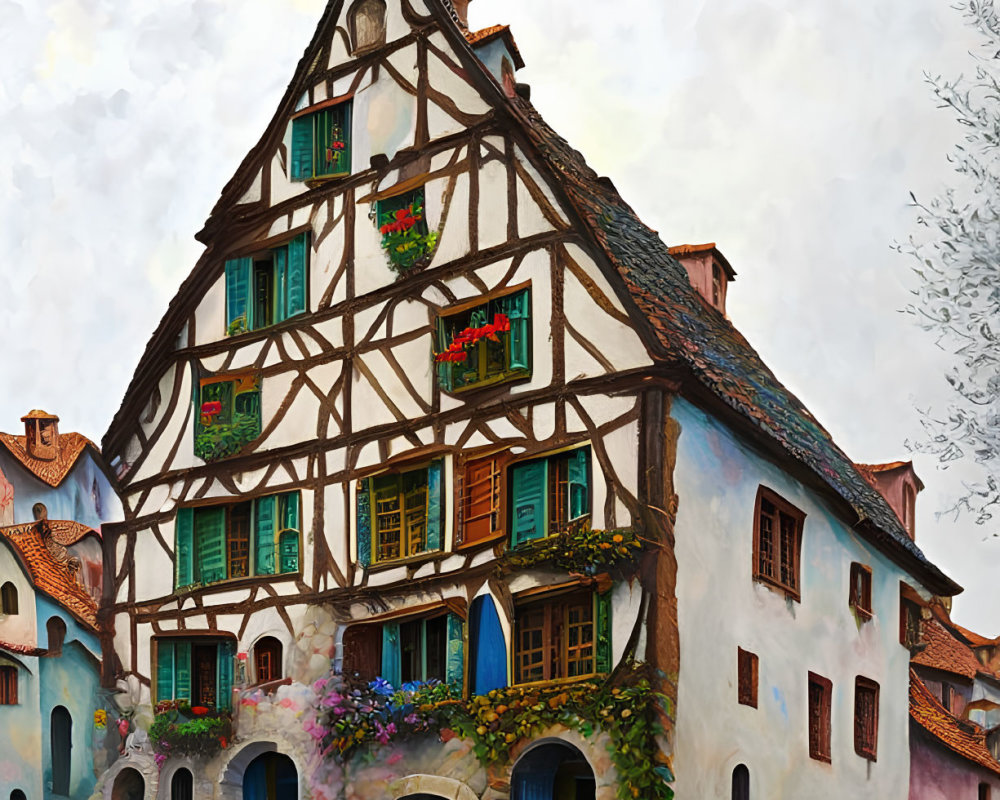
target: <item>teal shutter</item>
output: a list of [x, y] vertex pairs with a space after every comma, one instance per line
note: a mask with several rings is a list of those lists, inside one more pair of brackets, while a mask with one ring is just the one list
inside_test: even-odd
[[600, 673], [611, 673], [612, 667], [611, 590], [604, 593], [596, 595], [595, 602], [596, 639], [595, 658], [595, 672]]
[[[452, 392], [454, 387], [453, 376], [453, 366], [452, 362], [438, 362], [436, 365], [439, 385], [442, 390], [448, 392]], [[438, 352], [442, 353], [446, 351], [449, 345], [445, 320], [439, 317], [437, 323]]]
[[175, 651], [174, 674], [175, 680], [174, 699], [185, 699], [190, 701], [191, 697], [191, 641], [177, 641], [174, 645]]
[[282, 531], [279, 538], [279, 547], [280, 573], [294, 573], [299, 571], [299, 561], [300, 521], [299, 506], [300, 496], [297, 491], [283, 495], [281, 504], [282, 510]]
[[196, 510], [194, 525], [197, 578], [200, 583], [205, 585], [224, 580], [227, 576], [226, 531], [226, 508], [206, 508]]
[[225, 265], [226, 285], [227, 331], [229, 335], [251, 330], [253, 326], [251, 316], [251, 290], [253, 267], [252, 257], [228, 260]]
[[174, 700], [174, 643], [168, 640], [158, 639], [157, 644], [156, 679], [156, 694], [155, 701]]
[[397, 689], [401, 686], [401, 651], [399, 627], [398, 623], [386, 623], [382, 627], [381, 677]]
[[270, 575], [275, 573], [275, 540], [276, 496], [259, 497], [255, 502], [255, 575]]
[[228, 711], [231, 707], [233, 684], [233, 664], [235, 652], [235, 644], [233, 640], [226, 639], [219, 643], [217, 650], [217, 708]]
[[287, 291], [288, 263], [288, 247], [280, 247], [272, 250], [272, 255], [274, 268], [272, 294], [273, 300], [273, 322], [277, 324], [286, 319]]
[[588, 448], [583, 448], [568, 454], [568, 469], [569, 519], [573, 520], [586, 515], [590, 513], [588, 463]]
[[436, 460], [428, 467], [427, 490], [427, 512], [426, 545], [427, 551], [436, 551], [442, 548], [444, 497], [444, 460]]
[[527, 290], [511, 296], [508, 306], [508, 316], [511, 324], [510, 339], [510, 369], [515, 370], [530, 370], [530, 330], [530, 296]]
[[303, 181], [313, 177], [313, 116], [304, 116], [296, 118], [292, 122], [291, 165], [291, 181]]
[[451, 613], [447, 615], [447, 641], [446, 682], [456, 684], [459, 688], [463, 688], [464, 678], [464, 622], [458, 615]]
[[287, 275], [285, 283], [285, 309], [284, 318], [290, 318], [308, 311], [307, 302], [308, 276], [308, 260], [309, 238], [307, 234], [301, 234], [293, 239], [288, 246], [288, 254]]
[[356, 503], [356, 522], [358, 561], [359, 565], [366, 569], [371, 563], [371, 504], [370, 487], [371, 479], [365, 478], [358, 481]]
[[194, 582], [192, 557], [193, 551], [193, 508], [178, 508], [175, 523], [175, 582], [176, 588], [188, 586]]
[[512, 536], [514, 547], [530, 540], [546, 537], [547, 528], [548, 463], [545, 459], [513, 467], [512, 472], [513, 511]]

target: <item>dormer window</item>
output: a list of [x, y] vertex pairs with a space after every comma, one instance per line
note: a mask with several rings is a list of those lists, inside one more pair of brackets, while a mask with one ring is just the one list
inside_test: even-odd
[[386, 31], [386, 4], [381, 0], [361, 0], [353, 6], [348, 16], [348, 23], [353, 44], [353, 53], [358, 54], [378, 47], [385, 43]]
[[25, 423], [26, 449], [31, 457], [41, 460], [53, 460], [57, 458], [59, 451], [58, 417], [39, 410], [34, 410], [21, 419]]
[[291, 181], [305, 181], [351, 174], [351, 100], [338, 99], [300, 111], [293, 117], [290, 168]]
[[726, 314], [726, 297], [729, 282], [735, 279], [736, 274], [727, 260], [713, 243], [698, 245], [682, 245], [670, 247], [668, 252], [684, 267], [691, 285], [702, 297], [705, 301], [722, 313]]

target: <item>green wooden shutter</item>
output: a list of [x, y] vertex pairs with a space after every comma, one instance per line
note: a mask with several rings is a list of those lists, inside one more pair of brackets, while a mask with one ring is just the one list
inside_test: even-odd
[[442, 549], [443, 533], [443, 513], [445, 504], [444, 491], [444, 460], [436, 460], [428, 467], [427, 490], [427, 512], [426, 545], [427, 551], [436, 551]]
[[292, 492], [283, 496], [281, 504], [282, 514], [282, 533], [280, 534], [279, 545], [280, 573], [294, 573], [299, 571], [299, 546], [301, 526], [300, 521], [299, 504], [300, 496], [298, 492]]
[[511, 324], [510, 339], [510, 369], [515, 370], [526, 370], [530, 369], [531, 330], [530, 325], [530, 293], [526, 290], [510, 297], [508, 305], [508, 316]]
[[158, 639], [157, 644], [156, 677], [156, 693], [155, 702], [160, 702], [174, 699], [174, 658], [175, 654], [174, 643], [168, 640]]
[[255, 575], [270, 575], [275, 573], [275, 544], [276, 522], [276, 505], [277, 499], [274, 495], [260, 498], [255, 501]]
[[226, 510], [222, 507], [198, 509], [194, 521], [194, 530], [197, 580], [204, 585], [227, 579], [226, 528]]
[[397, 689], [401, 686], [401, 651], [399, 623], [387, 623], [382, 626], [381, 677]]
[[252, 283], [253, 263], [252, 258], [247, 257], [227, 261], [225, 265], [226, 285], [227, 333], [231, 335], [253, 329], [252, 316], [251, 287]]
[[[439, 385], [443, 391], [450, 392], [454, 390], [453, 371], [453, 366], [452, 362], [438, 362], [436, 366]], [[439, 317], [437, 321], [437, 348], [438, 352], [445, 352], [449, 345], [447, 338], [447, 330], [444, 318]]]
[[447, 615], [447, 648], [446, 671], [446, 682], [453, 683], [462, 688], [464, 680], [464, 622], [458, 615], [451, 613]]
[[235, 650], [235, 644], [233, 640], [226, 639], [219, 644], [217, 650], [217, 708], [225, 710], [229, 710], [231, 706], [233, 683], [233, 665]]
[[596, 595], [595, 602], [596, 639], [595, 658], [595, 670], [599, 673], [609, 673], [612, 669], [612, 629], [611, 620], [612, 592], [610, 590], [604, 593]]
[[287, 276], [285, 286], [285, 319], [307, 312], [309, 239], [308, 234], [301, 234], [293, 239], [288, 246], [288, 257]]
[[568, 454], [568, 468], [569, 520], [575, 519], [589, 514], [590, 510], [588, 466], [588, 448], [583, 448]]
[[276, 324], [286, 319], [287, 293], [288, 267], [288, 247], [279, 247], [272, 251], [274, 269], [272, 293], [273, 321]]
[[177, 641], [174, 646], [175, 652], [174, 674], [175, 678], [174, 699], [182, 699], [191, 700], [191, 641]]
[[358, 481], [356, 501], [356, 523], [358, 562], [364, 569], [371, 565], [371, 500], [370, 489], [371, 479], [365, 478]]
[[313, 116], [304, 116], [293, 119], [292, 126], [291, 159], [291, 181], [303, 181], [313, 177]]
[[531, 540], [545, 537], [547, 533], [548, 465], [546, 459], [514, 466], [512, 472], [513, 513], [512, 530], [512, 539], [515, 546]]
[[175, 584], [177, 588], [188, 586], [194, 582], [193, 571], [193, 508], [179, 508], [176, 515], [175, 526]]

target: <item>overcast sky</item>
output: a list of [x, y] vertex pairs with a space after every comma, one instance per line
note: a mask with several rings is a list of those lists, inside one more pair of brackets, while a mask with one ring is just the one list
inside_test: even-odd
[[[948, 113], [937, 108], [923, 75], [971, 72], [976, 37], [946, 0], [833, 3], [823, 0], [473, 0], [471, 27], [510, 22], [528, 67], [520, 73], [541, 112], [670, 244], [716, 241], [739, 274], [728, 298], [731, 319], [857, 462], [907, 459], [904, 441], [920, 433], [918, 408], [942, 406], [944, 356], [901, 310], [909, 301], [910, 263], [890, 247], [916, 230], [908, 192], [926, 199], [953, 180], [945, 156], [962, 133]], [[266, 126], [323, 9], [322, 0], [0, 0], [0, 169], [6, 189], [0, 197], [0, 330], [4, 347], [0, 429], [15, 430], [24, 412], [37, 406], [61, 415], [63, 428], [102, 437], [148, 338], [202, 249], [193, 239], [229, 177]], [[967, 520], [935, 519], [955, 496], [959, 475], [918, 457], [917, 468], [927, 487], [918, 502], [918, 545], [967, 589], [956, 602], [955, 619], [992, 636], [1000, 633], [999, 540]]]

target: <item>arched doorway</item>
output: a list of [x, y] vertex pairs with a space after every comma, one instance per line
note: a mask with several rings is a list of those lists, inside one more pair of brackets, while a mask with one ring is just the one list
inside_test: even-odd
[[532, 748], [518, 761], [513, 770], [511, 784], [511, 800], [594, 800], [596, 792], [596, 783], [593, 771], [581, 752], [571, 745], [561, 742], [549, 742]]
[[53, 709], [50, 719], [50, 752], [52, 776], [52, 793], [59, 795], [70, 795], [71, 764], [72, 732], [72, 718], [69, 711], [64, 706], [58, 706]]
[[26, 800], [26, 796], [24, 792], [20, 789], [16, 789], [11, 792], [10, 796], [10, 800]]
[[184, 768], [180, 768], [174, 774], [171, 781], [171, 789], [170, 800], [193, 800], [193, 777], [191, 772]]
[[116, 776], [111, 793], [111, 800], [143, 800], [145, 793], [145, 783], [143, 777], [137, 770], [130, 768], [125, 768]]
[[248, 765], [243, 778], [243, 800], [299, 800], [297, 769], [291, 759], [285, 755], [271, 752], [258, 756]]
[[732, 775], [732, 800], [749, 800], [750, 796], [750, 778], [748, 768], [743, 764], [739, 764], [734, 769]]

